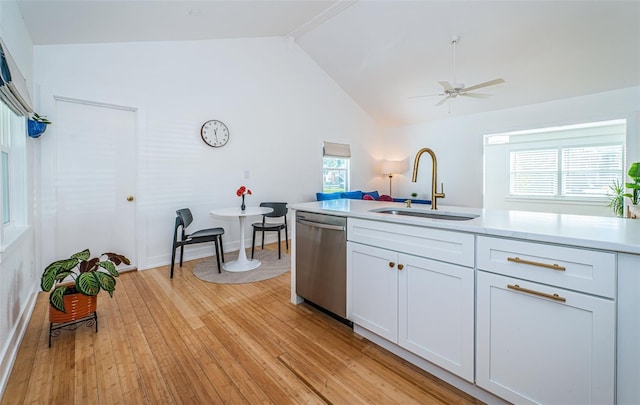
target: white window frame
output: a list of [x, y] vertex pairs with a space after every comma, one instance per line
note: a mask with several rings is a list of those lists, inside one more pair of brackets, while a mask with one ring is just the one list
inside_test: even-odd
[[[323, 144], [322, 182], [322, 188], [323, 192], [346, 192], [350, 190], [350, 162], [351, 152], [349, 144], [336, 143], [324, 141]], [[336, 173], [336, 172], [341, 173], [344, 180], [344, 189], [339, 189], [329, 188], [328, 186], [334, 184], [327, 181], [330, 176], [331, 172]]]
[[[515, 149], [509, 151], [510, 168], [509, 179], [509, 197], [516, 198], [545, 198], [587, 200], [601, 201], [607, 198], [609, 187], [614, 180], [620, 181], [623, 175], [624, 159], [624, 144], [617, 142], [598, 144], [577, 144], [565, 145], [552, 148]], [[607, 178], [605, 182], [601, 184], [600, 194], [594, 189], [581, 193], [573, 193], [566, 187], [570, 172], [565, 169], [567, 164], [571, 163], [571, 160], [567, 159], [565, 153], [577, 149], [591, 149], [594, 148], [603, 148], [612, 149], [611, 153], [619, 154], [618, 160], [614, 160], [613, 176], [607, 176], [612, 171], [604, 169], [601, 171], [593, 170], [593, 173]], [[533, 159], [531, 168], [536, 163], [542, 165], [542, 160], [535, 162], [536, 154], [546, 154], [548, 159], [554, 160], [555, 167], [546, 167], [541, 170], [533, 171], [539, 178], [540, 183], [534, 184], [532, 188], [527, 188], [524, 181], [519, 182], [516, 176], [526, 178], [527, 171], [514, 170], [514, 157], [520, 156], [525, 158], [529, 156]], [[546, 181], [547, 185], [541, 182]]]
[[[7, 156], [7, 165], [5, 166], [4, 159], [0, 159], [0, 171], [2, 175], [0, 179], [2, 186], [0, 193], [3, 196], [0, 204], [2, 208], [2, 227], [5, 228], [12, 224], [11, 189], [12, 182], [11, 175], [13, 171], [11, 167], [11, 118], [10, 111], [7, 106], [0, 102], [0, 151], [2, 155], [1, 157]], [[8, 218], [5, 222], [5, 218], [8, 214]], [[9, 203], [7, 207], [7, 202]]]
[[[0, 234], [0, 251], [5, 251], [9, 245], [19, 237], [27, 227], [27, 185], [26, 162], [26, 117], [19, 116], [10, 110], [4, 103], [0, 102], [0, 150], [8, 155], [8, 172], [6, 176], [4, 170], [0, 165], [2, 187], [0, 187], [0, 205], [3, 215], [2, 227]], [[4, 223], [5, 199], [8, 201], [9, 221]], [[9, 195], [5, 198], [5, 187], [8, 191]], [[5, 181], [8, 181], [8, 187], [5, 186]]]
[[[345, 192], [350, 190], [350, 158], [345, 157], [323, 156], [323, 180], [322, 188], [323, 192]], [[328, 187], [334, 183], [327, 181], [328, 172], [340, 172], [344, 178], [344, 189], [335, 189]], [[345, 167], [335, 167], [338, 166], [342, 166], [341, 162]], [[335, 164], [330, 164], [331, 161]]]
[[[506, 133], [485, 135], [485, 148], [501, 148], [500, 156], [504, 158], [504, 167], [506, 171], [504, 190], [504, 201], [538, 201], [552, 203], [570, 203], [599, 205], [608, 200], [607, 195], [565, 195], [563, 188], [563, 156], [562, 151], [573, 148], [607, 146], [620, 146], [620, 161], [616, 180], [623, 182], [625, 173], [626, 121], [622, 119], [558, 127], [544, 128]], [[554, 150], [557, 155], [557, 167], [555, 173], [556, 189], [554, 195], [512, 194], [512, 182], [511, 157], [513, 153], [541, 150]], [[485, 168], [489, 162], [485, 161]], [[489, 181], [485, 177], [485, 182]]]

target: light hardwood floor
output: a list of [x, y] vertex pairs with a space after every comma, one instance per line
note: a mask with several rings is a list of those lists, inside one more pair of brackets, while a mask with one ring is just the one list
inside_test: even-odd
[[173, 280], [169, 279], [168, 267], [122, 274], [119, 278], [113, 300], [101, 293], [98, 306], [99, 332], [83, 326], [75, 331], [64, 331], [52, 340], [52, 347], [48, 348], [47, 294], [40, 294], [1, 403], [5, 405], [14, 404], [283, 404], [295, 403], [316, 404], [464, 404], [480, 402], [355, 334], [351, 329], [306, 304], [295, 306], [289, 302], [290, 274], [251, 284], [225, 285], [203, 282], [192, 275], [192, 267], [199, 261], [192, 261], [177, 269]]

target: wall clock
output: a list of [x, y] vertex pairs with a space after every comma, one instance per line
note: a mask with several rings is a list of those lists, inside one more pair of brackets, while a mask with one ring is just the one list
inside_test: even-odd
[[222, 147], [228, 142], [229, 138], [229, 131], [226, 125], [222, 122], [218, 120], [208, 120], [202, 125], [201, 130], [201, 137], [204, 142], [208, 145], [212, 147]]

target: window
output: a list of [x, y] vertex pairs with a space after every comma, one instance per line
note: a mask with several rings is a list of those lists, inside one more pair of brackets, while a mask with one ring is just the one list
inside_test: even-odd
[[335, 157], [323, 157], [323, 192], [327, 193], [334, 192], [343, 192], [349, 189], [348, 178], [349, 180], [349, 158]]
[[569, 197], [606, 197], [610, 186], [615, 180], [621, 181], [623, 170], [623, 144], [618, 144], [608, 145], [566, 148], [562, 149], [561, 195]]
[[9, 153], [3, 149], [1, 153], [2, 155], [2, 192], [3, 200], [2, 204], [3, 210], [2, 216], [3, 220], [3, 225], [9, 223], [11, 218], [10, 207], [10, 196], [9, 161]]
[[349, 182], [350, 172], [350, 146], [345, 144], [340, 144], [324, 142], [323, 153], [323, 192], [327, 193], [334, 192], [341, 192], [348, 191], [350, 186]]
[[2, 190], [2, 221], [3, 226], [9, 223], [11, 218], [10, 189], [10, 164], [9, 160], [11, 149], [11, 132], [10, 117], [11, 111], [2, 103], [0, 103], [0, 150], [1, 156]]
[[530, 196], [551, 196], [556, 194], [558, 180], [557, 182], [558, 155], [557, 151], [553, 149], [547, 150], [538, 150], [516, 151], [510, 152], [509, 195]]
[[[600, 204], [607, 196], [614, 181], [624, 181], [624, 158], [626, 131], [626, 120], [621, 120], [608, 121], [560, 127], [531, 130], [485, 136], [485, 201], [495, 201], [495, 197], [486, 195], [490, 193], [502, 195], [503, 199], [520, 199], [556, 201], [592, 202]], [[484, 204], [486, 208], [498, 206], [495, 204]]]
[[553, 149], [514, 151], [510, 152], [509, 195], [513, 196], [588, 197], [606, 197], [610, 186], [615, 180], [621, 181], [623, 154], [623, 145], [619, 144], [610, 145], [567, 147], [561, 147]]
[[26, 143], [25, 118], [17, 115], [0, 101], [0, 177], [2, 184], [0, 188], [2, 209], [2, 233], [0, 241], [3, 246], [7, 245], [26, 224], [26, 189]]

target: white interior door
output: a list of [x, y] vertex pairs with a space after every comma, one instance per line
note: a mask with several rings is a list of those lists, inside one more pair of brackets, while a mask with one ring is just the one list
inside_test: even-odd
[[135, 109], [63, 99], [56, 99], [56, 185], [55, 252], [58, 259], [89, 247], [93, 256], [108, 251], [120, 253], [131, 259], [132, 267], [136, 266], [135, 184], [136, 180], [136, 139], [137, 117]]

